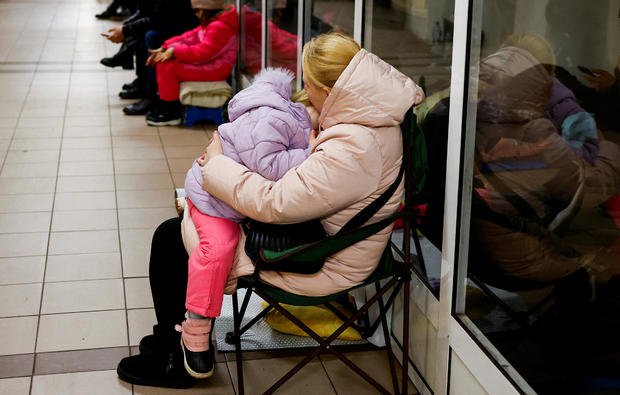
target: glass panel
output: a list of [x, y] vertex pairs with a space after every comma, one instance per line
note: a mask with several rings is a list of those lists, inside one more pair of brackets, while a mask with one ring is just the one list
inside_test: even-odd
[[254, 1], [241, 1], [241, 39], [240, 44], [241, 52], [239, 68], [241, 72], [241, 88], [246, 87], [253, 76], [261, 70], [261, 54], [262, 42], [261, 38], [262, 30], [261, 1], [258, 0]]
[[429, 171], [425, 180], [419, 180], [417, 188], [421, 192], [413, 199], [423, 214], [420, 218], [421, 243], [424, 265], [417, 265], [418, 273], [430, 289], [438, 296], [441, 261], [441, 248], [443, 229], [443, 214], [448, 126], [448, 112], [451, 65], [454, 0], [376, 0], [368, 2], [365, 10], [364, 47], [383, 59], [418, 83], [425, 91], [427, 99], [415, 108], [419, 126], [424, 133], [428, 157]]
[[473, 168], [470, 212], [468, 279], [466, 287], [466, 314], [538, 393], [592, 393], [603, 388], [615, 392], [620, 390], [620, 350], [617, 336], [620, 332], [620, 197], [617, 193], [620, 179], [620, 26], [618, 1], [605, 0], [589, 3], [578, 0], [519, 1], [479, 0], [474, 10], [472, 60], [466, 135], [472, 136], [473, 158], [466, 158], [464, 168]]
[[297, 0], [270, 0], [267, 2], [268, 12], [268, 27], [267, 38], [268, 42], [267, 55], [267, 65], [273, 67], [279, 67], [287, 69], [297, 75], [298, 25], [298, 9]]
[[309, 0], [311, 5], [310, 37], [329, 32], [334, 31], [353, 37], [354, 31], [354, 0], [332, 1], [315, 1]]

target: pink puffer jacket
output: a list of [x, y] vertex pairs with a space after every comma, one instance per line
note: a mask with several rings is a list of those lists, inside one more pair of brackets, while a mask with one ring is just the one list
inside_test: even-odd
[[[270, 181], [253, 172], [224, 155], [215, 156], [203, 168], [203, 188], [247, 216], [263, 222], [278, 223], [294, 223], [320, 217], [324, 228], [330, 234], [334, 234], [354, 215], [381, 195], [394, 181], [399, 171], [402, 158], [401, 122], [407, 109], [423, 100], [423, 92], [413, 81], [374, 55], [362, 49], [352, 60], [338, 80], [324, 104], [318, 121], [322, 129], [308, 158], [299, 166], [290, 170], [278, 181]], [[392, 230], [392, 226], [330, 257], [319, 272], [309, 275], [274, 272], [263, 272], [260, 277], [265, 281], [287, 291], [305, 295], [318, 296], [334, 293], [360, 284], [373, 272], [388, 241]], [[226, 292], [235, 290], [237, 277], [253, 273], [253, 264], [243, 251], [245, 238], [241, 235]], [[370, 221], [375, 222], [392, 214], [397, 210], [402, 197], [403, 187], [402, 182], [396, 192]], [[191, 250], [196, 241], [184, 234], [187, 248]]]

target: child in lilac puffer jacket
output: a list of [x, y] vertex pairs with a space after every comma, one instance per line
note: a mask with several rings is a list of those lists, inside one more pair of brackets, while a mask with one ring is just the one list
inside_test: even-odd
[[[233, 97], [228, 106], [230, 122], [219, 126], [218, 131], [220, 135], [224, 154], [272, 181], [281, 178], [288, 170], [301, 164], [309, 155], [309, 140], [312, 127], [312, 121], [304, 104], [291, 102], [291, 83], [294, 74], [284, 69], [267, 68], [256, 76], [251, 86], [243, 90]], [[239, 235], [239, 222], [245, 217], [202, 189], [202, 168], [196, 160], [186, 175], [185, 188], [188, 197], [184, 221], [190, 216], [200, 239], [199, 245], [191, 252], [188, 263], [188, 284], [186, 298], [187, 317], [182, 326], [184, 348], [193, 352], [212, 352], [210, 345], [204, 341], [204, 334], [210, 332], [212, 320], [200, 319], [206, 317], [216, 317], [220, 315], [226, 278], [230, 272]], [[209, 372], [199, 372], [186, 368], [191, 375], [198, 378], [208, 377]]]

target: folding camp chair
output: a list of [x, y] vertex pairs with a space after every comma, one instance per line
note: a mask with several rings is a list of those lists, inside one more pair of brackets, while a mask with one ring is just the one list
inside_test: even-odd
[[[412, 271], [410, 237], [404, 237], [403, 246], [403, 263], [393, 258], [391, 244], [386, 248], [377, 268], [365, 282], [353, 288], [327, 296], [313, 297], [293, 294], [269, 285], [259, 280], [260, 266], [257, 266], [254, 275], [239, 279], [238, 287], [247, 289], [244, 299], [240, 307], [236, 292], [233, 296], [234, 331], [227, 334], [227, 342], [235, 344], [238, 388], [240, 394], [244, 393], [241, 339], [242, 334], [267, 314], [274, 308], [320, 344], [264, 393], [272, 393], [321, 352], [330, 352], [381, 392], [389, 395], [390, 392], [355, 364], [340, 351], [340, 347], [329, 344], [364, 315], [371, 306], [378, 302], [380, 315], [378, 319], [362, 332], [371, 335], [381, 322], [385, 340], [394, 393], [399, 393], [399, 387], [388, 329], [386, 313], [402, 287], [403, 289], [403, 318], [402, 393], [407, 393], [408, 379], [409, 319], [409, 287]], [[398, 218], [404, 218], [404, 234], [413, 236], [418, 258], [422, 258], [420, 244], [416, 231], [413, 211], [405, 210], [379, 222], [317, 242], [312, 248], [305, 248], [302, 253], [293, 254], [290, 258], [301, 264], [305, 261], [314, 260], [317, 256], [326, 257], [360, 241], [388, 226]], [[345, 322], [325, 340], [279, 304], [281, 303], [299, 306], [319, 305], [324, 304]], [[334, 307], [331, 303], [347, 296], [350, 291], [373, 283], [377, 293], [352, 315], [346, 316]], [[410, 207], [412, 192], [410, 179], [411, 161], [411, 134], [417, 127], [411, 108], [407, 113], [402, 125], [404, 150], [403, 157], [405, 164], [405, 207]], [[269, 304], [264, 310], [242, 327], [241, 325], [252, 291]], [[263, 255], [266, 259], [279, 257], [277, 252], [263, 251]], [[379, 283], [385, 279], [385, 286]], [[384, 302], [384, 296], [391, 292]]]

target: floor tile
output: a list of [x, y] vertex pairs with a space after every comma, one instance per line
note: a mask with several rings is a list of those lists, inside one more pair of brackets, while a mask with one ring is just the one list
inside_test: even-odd
[[0, 178], [0, 194], [7, 195], [45, 193], [53, 193], [56, 183], [56, 177], [47, 177], [43, 178], [39, 177], [33, 178]]
[[[33, 371], [35, 353], [28, 353], [26, 354], [6, 355], [0, 356], [0, 378], [15, 378], [25, 376], [31, 376]], [[0, 393], [2, 393], [2, 387], [0, 384]]]
[[195, 158], [185, 158], [181, 159], [169, 159], [170, 171], [174, 173], [187, 173], [190, 168], [193, 164]]
[[113, 175], [114, 173], [112, 161], [77, 161], [75, 162], [61, 162], [59, 166], [58, 175], [61, 176], [90, 176]]
[[173, 190], [173, 185], [169, 174], [131, 174], [129, 175], [116, 175], [116, 183], [117, 190], [138, 190], [161, 189]]
[[114, 149], [114, 160], [124, 160], [147, 159], [165, 159], [164, 153], [161, 147], [151, 148], [134, 148], [118, 147]]
[[169, 174], [168, 163], [163, 159], [144, 159], [142, 160], [116, 160], [114, 163], [115, 174]]
[[197, 158], [203, 154], [206, 146], [205, 147], [197, 146], [165, 146], [166, 157], [169, 159], [178, 159]]
[[106, 371], [85, 372], [35, 376], [33, 378], [31, 395], [55, 395], [59, 394], [74, 395], [84, 394], [93, 395], [132, 395], [132, 390], [131, 385], [121, 381], [118, 377], [115, 370], [110, 370]]
[[[107, 137], [109, 141], [110, 132], [110, 128], [106, 125], [102, 126], [73, 126], [65, 125], [63, 132], [63, 137], [67, 138], [84, 137]], [[62, 147], [65, 147], [64, 143]]]
[[41, 150], [60, 149], [61, 138], [34, 138], [32, 139], [17, 139], [13, 140], [11, 147], [12, 150]]
[[125, 288], [127, 308], [129, 309], [144, 308], [149, 308], [153, 307], [150, 285], [148, 277], [140, 277], [138, 278], [131, 278], [125, 279]]
[[106, 310], [123, 309], [125, 306], [122, 280], [118, 279], [109, 279], [105, 280], [96, 280], [63, 282], [45, 283], [41, 308], [41, 314], [61, 313], [72, 312]]
[[159, 137], [155, 133], [150, 135], [136, 136], [121, 136], [115, 135], [112, 140], [113, 147], [124, 148], [152, 148], [157, 149], [161, 147], [161, 143]]
[[0, 214], [0, 233], [21, 233], [44, 232], [49, 231], [51, 216], [51, 211], [45, 212], [37, 212], [15, 213], [4, 213]]
[[30, 257], [22, 257], [0, 258], [0, 271], [2, 274], [0, 277], [0, 285], [27, 283], [41, 283], [43, 280], [43, 273], [45, 265], [45, 256], [32, 256]]
[[[117, 215], [116, 210], [84, 210], [80, 211], [55, 211], [52, 220], [52, 232], [63, 231], [94, 230], [113, 230], [118, 228]], [[2, 218], [0, 214], [0, 224]]]
[[27, 128], [19, 128], [15, 129], [14, 139], [43, 139], [52, 138], [56, 139], [62, 137], [62, 127], [31, 127]]
[[91, 371], [98, 371], [115, 369], [121, 359], [129, 355], [128, 347], [117, 347], [89, 350], [67, 351], [58, 352], [40, 353], [36, 354], [35, 375], [43, 375], [63, 373], [69, 373]]
[[165, 220], [175, 217], [178, 215], [175, 208], [171, 207], [166, 208], [146, 208], [120, 209], [118, 210], [119, 220], [119, 225], [121, 229], [140, 229], [144, 228], [149, 229], [154, 229]]
[[73, 177], [58, 177], [57, 192], [93, 192], [114, 191], [114, 176], [75, 176]]
[[162, 141], [165, 147], [183, 146], [200, 147], [204, 150], [209, 143], [210, 138], [202, 131], [188, 131], [184, 135], [170, 136], [166, 135], [162, 135]]
[[38, 317], [34, 316], [24, 317], [0, 318], [0, 333], [3, 333], [0, 337], [0, 354], [4, 355], [25, 354], [34, 352], [37, 327]]
[[30, 284], [4, 285], [0, 286], [0, 299], [2, 302], [0, 305], [0, 317], [26, 316], [39, 314], [39, 308], [41, 297], [41, 283], [34, 283]]
[[65, 136], [62, 141], [62, 145], [63, 149], [96, 149], [103, 148], [103, 149], [111, 147], [111, 142], [109, 137], [98, 137], [94, 136], [82, 137], [67, 137]]
[[63, 147], [60, 158], [60, 162], [73, 162], [77, 161], [79, 162], [90, 161], [94, 162], [101, 161], [108, 161], [112, 160], [112, 150], [108, 148], [109, 149], [66, 149]]
[[82, 254], [66, 255], [50, 255], [47, 260], [45, 282], [66, 281], [117, 278], [121, 278], [121, 265], [119, 252], [111, 253]]
[[[263, 393], [298, 362], [304, 357], [288, 357], [284, 358], [243, 361], [244, 381], [245, 392], [250, 394]], [[325, 373], [320, 362], [316, 358], [310, 362], [299, 372], [285, 383], [279, 391], [283, 393], [293, 393], [297, 395], [308, 394], [335, 394], [328, 377]], [[231, 374], [233, 383], [236, 389], [237, 383], [236, 367], [234, 362], [228, 362], [228, 367]]]
[[229, 394], [231, 395], [235, 394], [226, 365], [223, 361], [222, 363], [216, 363], [214, 376], [206, 380], [202, 380], [195, 386], [190, 389], [178, 390], [153, 387], [139, 386], [134, 386], [134, 395], [181, 395], [216, 394], [221, 395]]
[[[174, 207], [174, 195], [173, 191], [169, 191], [162, 189], [157, 190], [139, 190], [117, 191], [118, 209], [139, 208], [157, 208]], [[1, 203], [2, 196], [0, 196], [0, 201]]]
[[42, 177], [55, 177], [57, 173], [57, 167], [56, 163], [5, 163], [0, 174], [0, 178], [19, 178]]
[[23, 234], [0, 234], [0, 257], [11, 257], [30, 256], [45, 255], [48, 241], [48, 233], [27, 233]]
[[57, 193], [55, 197], [54, 208], [56, 210], [62, 211], [75, 210], [88, 210], [111, 209], [116, 208], [115, 192], [111, 191], [105, 192], [90, 192], [68, 193]]
[[119, 250], [118, 235], [118, 231], [89, 231], [85, 232], [52, 232], [50, 238], [49, 255], [61, 255], [83, 253], [115, 252]]
[[[338, 393], [373, 394], [377, 393], [376, 389], [334, 356], [328, 354], [326, 355], [321, 355], [321, 359], [332, 382]], [[388, 360], [385, 350], [375, 351], [349, 353], [345, 356], [371, 375], [371, 377], [389, 390], [393, 390]], [[402, 371], [398, 363], [396, 366], [399, 384], [401, 383]], [[418, 394], [410, 380], [409, 381], [409, 394]]]
[[148, 267], [151, 245], [151, 241], [153, 236], [154, 230], [150, 229], [121, 229], [120, 234], [123, 269], [123, 275], [126, 277], [143, 277], [148, 276]]
[[54, 195], [52, 194], [22, 194], [18, 195], [0, 195], [0, 212], [5, 213], [30, 212], [51, 211]]
[[134, 346], [139, 344], [140, 340], [145, 336], [153, 333], [153, 327], [156, 323], [156, 319], [154, 309], [149, 308], [147, 309], [132, 309], [127, 311], [129, 328], [129, 337], [130, 345]]
[[99, 348], [127, 346], [127, 324], [124, 310], [44, 315], [40, 319], [36, 352], [44, 352]]
[[0, 380], [0, 393], [4, 394], [19, 395], [29, 395], [31, 377], [18, 377], [16, 378], [12, 378], [4, 379]]
[[12, 150], [8, 152], [6, 159], [6, 163], [9, 164], [21, 163], [25, 164], [32, 163], [41, 163], [50, 162], [57, 163], [59, 158], [59, 150]]

